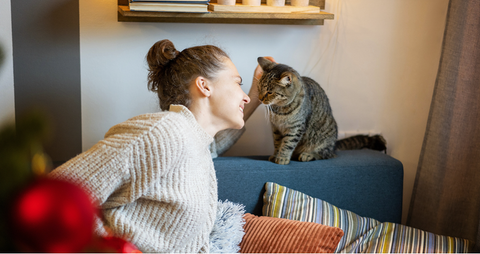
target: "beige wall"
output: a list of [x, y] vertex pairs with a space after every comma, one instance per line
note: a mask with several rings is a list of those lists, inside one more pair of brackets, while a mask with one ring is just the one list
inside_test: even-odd
[[[173, 41], [179, 50], [201, 44], [215, 44], [228, 52], [244, 80], [244, 90], [248, 93], [257, 56], [271, 55], [278, 61], [292, 66], [301, 73], [317, 80], [327, 92], [341, 132], [381, 132], [388, 140], [388, 153], [402, 162], [405, 168], [404, 203], [404, 219], [407, 212], [428, 115], [439, 60], [448, 0], [326, 0], [326, 11], [335, 13], [335, 20], [327, 20], [323, 26], [253, 25], [221, 24], [133, 23], [117, 22], [116, 0], [80, 0], [80, 28], [81, 54], [83, 149], [87, 149], [100, 139], [111, 126], [138, 114], [158, 111], [156, 96], [146, 90], [146, 69], [144, 57], [150, 46], [158, 40], [167, 38]], [[247, 132], [226, 155], [261, 155], [270, 154], [273, 148], [270, 128], [266, 119], [264, 107], [260, 107], [247, 123]]]

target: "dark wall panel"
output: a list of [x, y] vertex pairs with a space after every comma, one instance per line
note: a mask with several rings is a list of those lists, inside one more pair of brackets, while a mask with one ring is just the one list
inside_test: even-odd
[[48, 112], [52, 119], [53, 135], [50, 143], [46, 145], [46, 152], [51, 156], [53, 161], [65, 161], [81, 152], [81, 130], [80, 61], [79, 22], [79, 0], [11, 0], [14, 74], [15, 106], [16, 118], [30, 108], [40, 108]]

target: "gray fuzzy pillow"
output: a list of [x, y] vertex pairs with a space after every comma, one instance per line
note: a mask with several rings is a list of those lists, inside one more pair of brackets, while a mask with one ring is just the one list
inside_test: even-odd
[[210, 234], [210, 253], [237, 253], [240, 249], [239, 245], [244, 235], [244, 231], [243, 226], [246, 222], [243, 218], [245, 211], [244, 205], [231, 202], [226, 199], [223, 203], [220, 199], [217, 204], [217, 211], [216, 218], [212, 232]]

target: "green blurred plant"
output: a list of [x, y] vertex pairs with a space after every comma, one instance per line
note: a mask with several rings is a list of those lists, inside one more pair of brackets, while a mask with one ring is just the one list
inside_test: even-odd
[[[31, 111], [20, 117], [15, 122], [5, 123], [0, 129], [0, 205], [1, 203], [0, 214], [0, 218], [7, 218], [9, 205], [16, 192], [24, 187], [37, 176], [47, 172], [47, 168], [50, 164], [47, 156], [43, 152], [43, 144], [47, 139], [49, 135], [49, 128], [47, 118], [45, 114], [39, 111]], [[6, 228], [8, 222], [3, 219], [0, 222], [0, 252], [8, 252], [12, 251], [9, 239], [9, 233]]]

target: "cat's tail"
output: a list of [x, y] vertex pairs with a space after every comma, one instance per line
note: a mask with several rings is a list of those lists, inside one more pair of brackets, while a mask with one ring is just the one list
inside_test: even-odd
[[335, 148], [338, 150], [353, 150], [366, 148], [374, 150], [383, 151], [386, 153], [386, 142], [385, 138], [381, 135], [367, 136], [369, 135], [356, 135], [350, 137], [339, 140], [336, 141]]

